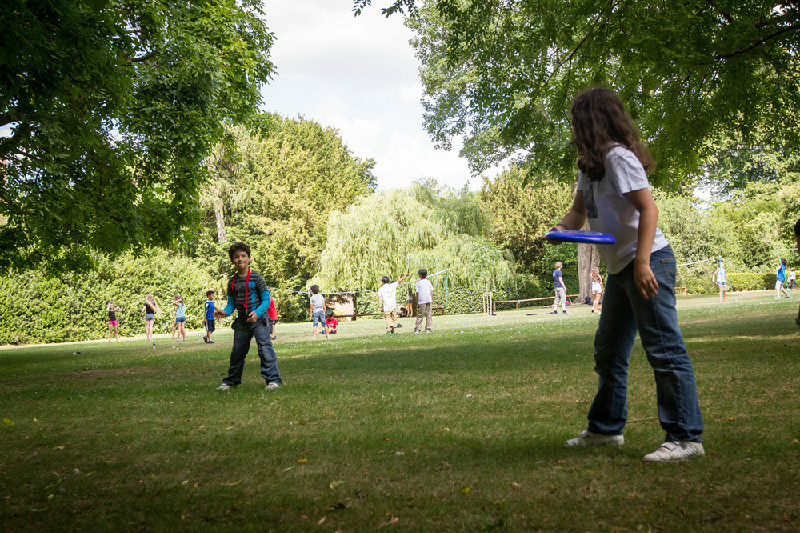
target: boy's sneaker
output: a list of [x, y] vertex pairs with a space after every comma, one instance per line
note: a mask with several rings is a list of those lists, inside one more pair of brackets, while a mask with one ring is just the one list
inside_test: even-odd
[[419, 334], [422, 332], [419, 330], [414, 330], [413, 334], [414, 333], [415, 334]]
[[204, 336], [203, 338], [202, 338], [205, 343], [209, 343], [209, 338]]
[[265, 388], [268, 390], [272, 390], [277, 389], [281, 387], [281, 384], [277, 382], [269, 382], [271, 383], [267, 383]]
[[227, 391], [231, 389], [233, 387], [232, 386], [226, 383], [222, 383], [221, 385], [216, 388], [216, 390], [221, 391]]
[[213, 344], [214, 342], [213, 340], [209, 339], [208, 338], [207, 343]]
[[428, 334], [429, 334], [433, 331], [429, 329], [426, 329], [425, 333]]
[[585, 430], [577, 437], [566, 441], [565, 446], [570, 447], [603, 446], [601, 445], [620, 446], [624, 444], [624, 437], [622, 434], [614, 435], [602, 435]]
[[657, 450], [643, 457], [643, 461], [650, 462], [657, 462], [661, 463], [666, 462], [684, 461], [694, 456], [704, 456], [703, 444], [698, 442], [672, 442], [666, 441]]
[[558, 313], [557, 309], [556, 311], [551, 312], [548, 314], [552, 314], [557, 315]]
[[564, 311], [563, 309], [562, 314], [568, 314], [568, 313], [565, 309]]
[[156, 348], [156, 344], [154, 341], [152, 344], [153, 349], [155, 350]]

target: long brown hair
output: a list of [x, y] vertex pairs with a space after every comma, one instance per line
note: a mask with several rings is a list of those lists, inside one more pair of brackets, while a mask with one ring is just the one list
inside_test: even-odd
[[651, 172], [655, 167], [655, 163], [648, 151], [641, 141], [637, 130], [622, 103], [613, 91], [601, 88], [594, 88], [583, 92], [576, 97], [571, 108], [571, 123], [573, 134], [573, 141], [579, 153], [578, 167], [592, 181], [600, 181], [605, 173], [605, 158], [609, 145], [614, 142], [622, 144], [633, 152], [642, 164], [646, 171]]

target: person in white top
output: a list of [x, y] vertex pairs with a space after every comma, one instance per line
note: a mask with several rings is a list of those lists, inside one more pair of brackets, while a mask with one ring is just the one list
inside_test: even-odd
[[418, 272], [419, 279], [416, 283], [416, 289], [418, 297], [417, 314], [414, 333], [420, 333], [423, 317], [424, 316], [426, 320], [426, 333], [430, 333], [432, 329], [432, 309], [433, 287], [431, 283], [427, 278], [427, 269], [420, 269]]
[[410, 273], [406, 273], [395, 282], [392, 283], [388, 276], [382, 276], [382, 285], [378, 290], [378, 304], [384, 315], [386, 326], [386, 334], [394, 334], [395, 328], [399, 327], [397, 321], [397, 309], [396, 290], [398, 286]]

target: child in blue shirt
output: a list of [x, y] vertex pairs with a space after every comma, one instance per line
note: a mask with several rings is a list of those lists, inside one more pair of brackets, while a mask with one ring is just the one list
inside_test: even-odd
[[207, 300], [205, 303], [204, 312], [204, 323], [206, 331], [206, 334], [203, 338], [204, 342], [209, 343], [215, 343], [211, 340], [211, 336], [215, 329], [215, 320], [214, 316], [215, 310], [215, 301], [214, 303], [215, 293], [212, 289], [206, 292]]
[[238, 242], [229, 247], [229, 258], [237, 271], [228, 284], [228, 295], [227, 304], [224, 310], [217, 310], [213, 313], [215, 318], [227, 317], [235, 311], [237, 316], [233, 323], [234, 339], [230, 357], [229, 373], [217, 390], [227, 390], [241, 384], [243, 369], [252, 338], [255, 337], [261, 362], [261, 374], [266, 382], [266, 389], [271, 390], [279, 388], [282, 384], [271, 339], [271, 323], [268, 319], [267, 311], [270, 304], [271, 297], [265, 281], [259, 274], [250, 270], [250, 247], [244, 243]]

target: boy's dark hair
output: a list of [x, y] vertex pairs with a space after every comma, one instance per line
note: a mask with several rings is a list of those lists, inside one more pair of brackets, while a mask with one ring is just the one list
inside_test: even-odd
[[423, 269], [418, 270], [418, 275], [421, 279], [425, 279], [427, 276], [427, 270], [423, 268]]
[[328, 309], [326, 313], [326, 318], [333, 318], [334, 314], [334, 312], [332, 309]]
[[386, 284], [390, 283], [391, 280], [390, 279], [388, 276], [383, 276], [381, 279], [382, 283]]
[[787, 262], [785, 258], [782, 258], [781, 260], [781, 264], [784, 266], [788, 265], [787, 264]]
[[213, 290], [209, 290], [206, 292], [206, 296], [207, 298], [209, 297], [213, 294], [215, 294], [215, 291]]
[[312, 285], [310, 288], [310, 289], [313, 294], [317, 294], [319, 293], [319, 289], [318, 285]]
[[794, 233], [796, 237], [800, 237], [800, 219], [798, 219], [798, 220], [794, 227]]
[[236, 242], [230, 246], [228, 251], [229, 255], [229, 259], [232, 260], [234, 254], [238, 251], [244, 251], [249, 258], [251, 254], [250, 246], [245, 243], [241, 242]]

